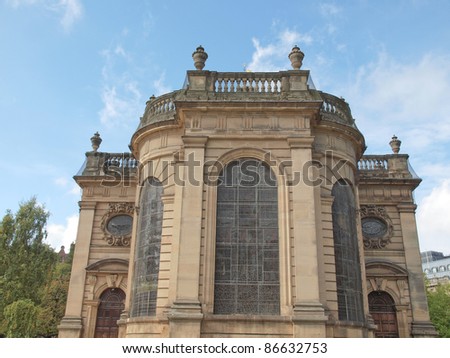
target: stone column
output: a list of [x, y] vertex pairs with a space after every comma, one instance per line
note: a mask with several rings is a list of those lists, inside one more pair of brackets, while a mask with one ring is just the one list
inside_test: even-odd
[[294, 250], [295, 282], [295, 296], [293, 317], [294, 329], [294, 337], [326, 337], [325, 321], [327, 320], [323, 306], [320, 301], [318, 265], [318, 256], [316, 223], [315, 190], [311, 183], [305, 182], [303, 169], [304, 165], [312, 162], [312, 145], [314, 138], [309, 136], [287, 139], [291, 149], [291, 154], [293, 179], [292, 196], [293, 218]]
[[430, 322], [422, 268], [418, 237], [415, 216], [416, 205], [412, 203], [402, 203], [397, 206], [399, 211], [404, 245], [406, 266], [408, 273], [408, 277], [413, 320], [412, 325], [412, 335], [415, 337], [429, 337], [437, 335], [434, 327]]
[[203, 316], [199, 299], [200, 250], [201, 241], [202, 219], [203, 184], [203, 167], [207, 137], [197, 136], [183, 136], [184, 146], [184, 152], [183, 185], [181, 211], [181, 218], [178, 247], [178, 261], [176, 289], [176, 297], [168, 317], [170, 324], [170, 337], [181, 337], [185, 338], [200, 337], [201, 320]]
[[88, 264], [89, 255], [96, 203], [94, 202], [86, 202], [82, 201], [80, 204], [80, 214], [73, 262], [69, 288], [65, 315], [58, 327], [59, 333], [59, 337], [64, 338], [76, 338], [81, 337], [83, 328], [82, 315], [82, 311], [86, 274], [86, 268]]

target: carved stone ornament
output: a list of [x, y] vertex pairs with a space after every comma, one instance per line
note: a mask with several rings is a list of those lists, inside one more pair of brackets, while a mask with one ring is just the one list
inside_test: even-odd
[[365, 249], [383, 249], [388, 245], [393, 234], [393, 227], [391, 219], [386, 212], [385, 208], [374, 205], [368, 205], [366, 206], [362, 206], [360, 210], [361, 217], [361, 221], [364, 245]]
[[104, 240], [111, 246], [129, 246], [130, 244], [133, 220], [134, 205], [130, 203], [110, 203], [108, 211], [103, 217], [101, 223], [101, 227], [104, 233]]

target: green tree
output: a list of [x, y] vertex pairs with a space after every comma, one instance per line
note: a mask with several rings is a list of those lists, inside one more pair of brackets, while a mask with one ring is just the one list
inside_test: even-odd
[[6, 336], [10, 338], [23, 338], [36, 337], [38, 334], [38, 318], [40, 309], [29, 299], [18, 300], [5, 307], [4, 312], [4, 323]]
[[[14, 215], [9, 209], [0, 223], [0, 334], [14, 335], [14, 327], [23, 327], [7, 320], [17, 317], [25, 317], [18, 315], [17, 310], [22, 309], [23, 302], [32, 303], [38, 308], [42, 303], [43, 291], [52, 277], [54, 268], [57, 262], [57, 254], [45, 241], [47, 234], [46, 228], [49, 212], [33, 198], [20, 204], [18, 210]], [[18, 301], [22, 302], [20, 306], [9, 306]], [[33, 331], [28, 329], [28, 333]]]
[[70, 278], [71, 268], [71, 258], [73, 254], [73, 244], [71, 247], [71, 251], [67, 256], [66, 261], [58, 263], [53, 270], [51, 279], [44, 288], [41, 305], [41, 310], [38, 319], [39, 332], [40, 336], [49, 337], [57, 336], [57, 327], [64, 315], [67, 300], [67, 296]]
[[450, 284], [446, 284], [444, 285], [438, 285], [434, 291], [428, 291], [427, 294], [430, 316], [430, 318], [435, 327], [438, 332], [439, 336], [445, 338], [450, 338]]

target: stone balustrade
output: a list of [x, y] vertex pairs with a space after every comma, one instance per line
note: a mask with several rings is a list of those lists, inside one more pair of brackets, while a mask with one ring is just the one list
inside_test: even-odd
[[86, 160], [82, 167], [76, 176], [102, 176], [109, 175], [112, 173], [119, 173], [124, 176], [134, 176], [138, 169], [139, 163], [132, 154], [127, 152], [123, 153], [111, 153], [94, 151], [86, 152]]
[[324, 92], [319, 91], [320, 95], [323, 100], [322, 108], [321, 109], [322, 119], [330, 120], [331, 121], [341, 123], [346, 125], [350, 125], [356, 128], [351, 112], [350, 108], [347, 102], [343, 99]]
[[384, 155], [366, 155], [362, 157], [358, 163], [358, 169], [361, 171], [384, 171], [388, 170], [388, 156]]
[[147, 102], [148, 106], [146, 110], [147, 113], [148, 111], [148, 115], [152, 116], [166, 113], [170, 112], [175, 111], [176, 108], [174, 103], [174, 99], [172, 95], [172, 93], [171, 93], [158, 97], [159, 98], [152, 97], [152, 99]]
[[149, 100], [137, 130], [147, 126], [175, 123], [177, 118], [177, 103], [188, 101], [206, 100], [212, 103], [216, 101], [260, 101], [277, 101], [281, 103], [296, 102], [315, 102], [322, 101], [322, 106], [320, 112], [321, 118], [324, 120], [346, 125], [357, 129], [348, 104], [344, 99], [313, 89], [309, 83], [309, 71], [252, 72], [227, 72], [205, 71], [188, 71], [186, 82], [182, 89], [156, 97], [152, 96]]
[[140, 122], [138, 129], [152, 124], [161, 123], [169, 120], [173, 120], [176, 112], [175, 97], [177, 91], [157, 97], [152, 96], [147, 102], [145, 111], [143, 116], [141, 117]]
[[282, 89], [282, 77], [281, 73], [275, 73], [269, 72], [265, 73], [259, 72], [228, 72], [226, 73], [215, 73], [216, 75], [214, 81], [214, 92], [219, 93], [235, 93], [239, 92], [260, 93], [270, 94], [277, 93], [281, 93]]
[[421, 180], [410, 166], [407, 154], [389, 154], [385, 155], [363, 155], [357, 165], [359, 174], [361, 179], [385, 178], [394, 179], [410, 179], [419, 181]]
[[103, 165], [106, 172], [111, 167], [131, 169], [136, 169], [139, 164], [137, 160], [133, 157], [131, 153], [105, 153], [104, 163]]

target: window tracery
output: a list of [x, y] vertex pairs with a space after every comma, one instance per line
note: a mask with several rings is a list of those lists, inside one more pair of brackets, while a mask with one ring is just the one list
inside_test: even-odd
[[278, 221], [278, 204], [276, 179], [272, 177], [271, 169], [263, 162], [252, 159], [241, 159], [228, 164], [221, 173], [217, 190], [216, 246], [215, 267], [214, 304], [214, 314], [243, 314], [276, 315], [280, 312], [279, 254]]

